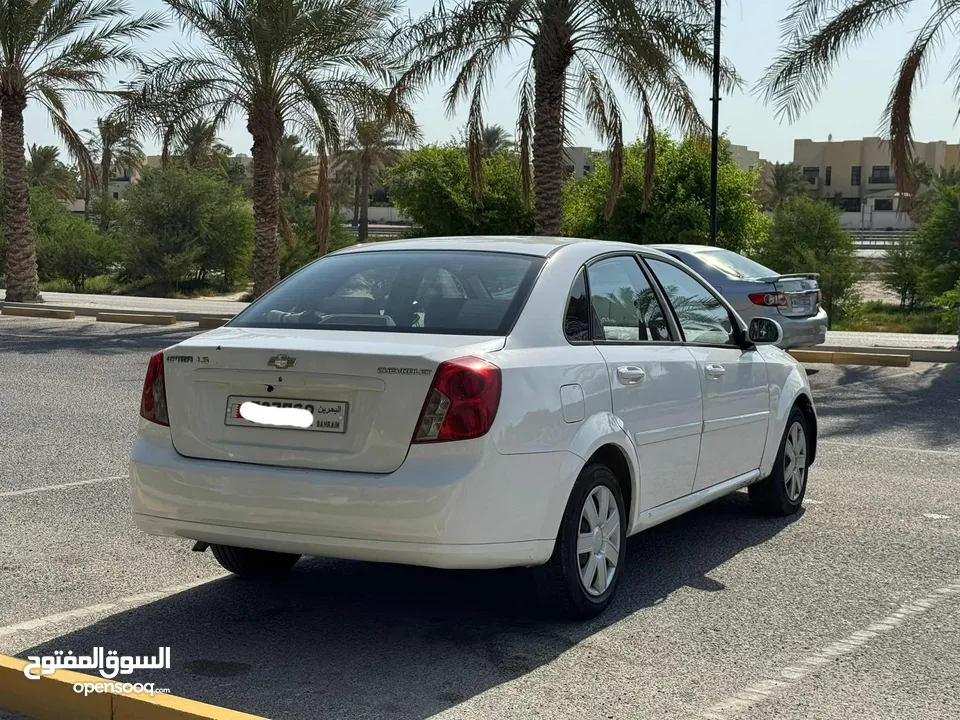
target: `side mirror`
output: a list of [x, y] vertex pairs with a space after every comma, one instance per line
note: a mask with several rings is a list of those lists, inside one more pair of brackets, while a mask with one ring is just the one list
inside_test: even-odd
[[764, 317], [755, 317], [750, 322], [748, 330], [748, 337], [751, 343], [755, 345], [775, 345], [781, 342], [783, 338], [783, 331], [781, 326], [774, 320]]

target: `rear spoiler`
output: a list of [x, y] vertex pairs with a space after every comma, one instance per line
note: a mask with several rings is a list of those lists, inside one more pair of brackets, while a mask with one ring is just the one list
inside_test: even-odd
[[793, 273], [791, 274], [786, 274], [774, 276], [756, 278], [756, 280], [768, 282], [774, 282], [782, 280], [799, 279], [807, 279], [818, 280], [820, 275], [817, 273]]

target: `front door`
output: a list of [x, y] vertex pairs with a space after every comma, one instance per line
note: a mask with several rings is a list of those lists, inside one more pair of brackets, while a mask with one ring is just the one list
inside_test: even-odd
[[758, 468], [764, 451], [769, 420], [769, 395], [766, 366], [759, 352], [754, 349], [743, 349], [735, 321], [729, 310], [709, 288], [680, 267], [669, 262], [647, 258], [647, 262], [673, 306], [689, 350], [696, 359], [703, 398], [703, 428], [698, 469], [692, 488], [694, 492]]
[[639, 508], [641, 512], [689, 494], [696, 478], [702, 420], [701, 388], [697, 361], [691, 352], [672, 336], [662, 307], [636, 258], [630, 255], [602, 259], [587, 267], [594, 340], [607, 365], [612, 393], [613, 410], [636, 445], [640, 466], [640, 491]]

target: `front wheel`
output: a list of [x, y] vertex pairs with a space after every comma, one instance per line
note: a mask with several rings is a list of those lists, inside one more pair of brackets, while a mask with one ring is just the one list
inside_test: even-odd
[[801, 506], [806, 490], [808, 470], [809, 445], [806, 420], [800, 408], [794, 408], [789, 415], [774, 468], [769, 477], [749, 487], [749, 495], [752, 503], [756, 509], [766, 514], [784, 516], [796, 513]]
[[604, 464], [592, 463], [584, 467], [575, 484], [565, 510], [552, 556], [546, 564], [534, 569], [534, 577], [540, 599], [551, 613], [567, 619], [588, 619], [601, 613], [612, 601], [623, 573], [626, 551], [626, 515], [621, 491], [615, 475]]

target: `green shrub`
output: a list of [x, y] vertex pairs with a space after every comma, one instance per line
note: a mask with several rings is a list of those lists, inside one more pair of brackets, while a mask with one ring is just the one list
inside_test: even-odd
[[[678, 143], [663, 135], [658, 138], [655, 168], [656, 174], [651, 197], [644, 208], [645, 146], [639, 142], [625, 148], [623, 180], [610, 220], [604, 218], [611, 182], [608, 161], [598, 158], [594, 172], [580, 179], [568, 181], [564, 193], [564, 234], [569, 236], [615, 240], [636, 243], [682, 243], [705, 244], [709, 241], [710, 187], [710, 147], [701, 140], [691, 137]], [[739, 169], [725, 149], [720, 158], [718, 182], [718, 245], [740, 253], [748, 253], [765, 237], [769, 223], [752, 197], [756, 182], [755, 174]]]
[[430, 146], [406, 152], [386, 174], [387, 191], [395, 207], [416, 223], [420, 236], [435, 236], [528, 234], [533, 232], [533, 216], [523, 203], [519, 159], [516, 154], [503, 151], [483, 159], [483, 197], [479, 200], [473, 195], [466, 153], [462, 145]]
[[823, 304], [832, 322], [841, 318], [844, 312], [857, 305], [859, 301], [854, 286], [860, 275], [854, 239], [840, 224], [840, 210], [827, 203], [803, 197], [791, 199], [781, 204], [775, 212], [768, 239], [759, 249], [757, 256], [761, 263], [781, 273], [811, 272], [820, 274], [819, 283], [823, 296]]
[[161, 293], [206, 286], [212, 283], [225, 291], [248, 278], [252, 258], [253, 238], [253, 219], [250, 205], [238, 187], [229, 185], [222, 177], [211, 171], [179, 167], [164, 169], [148, 169], [124, 195], [120, 228], [125, 244], [124, 275], [125, 281], [148, 280]]

